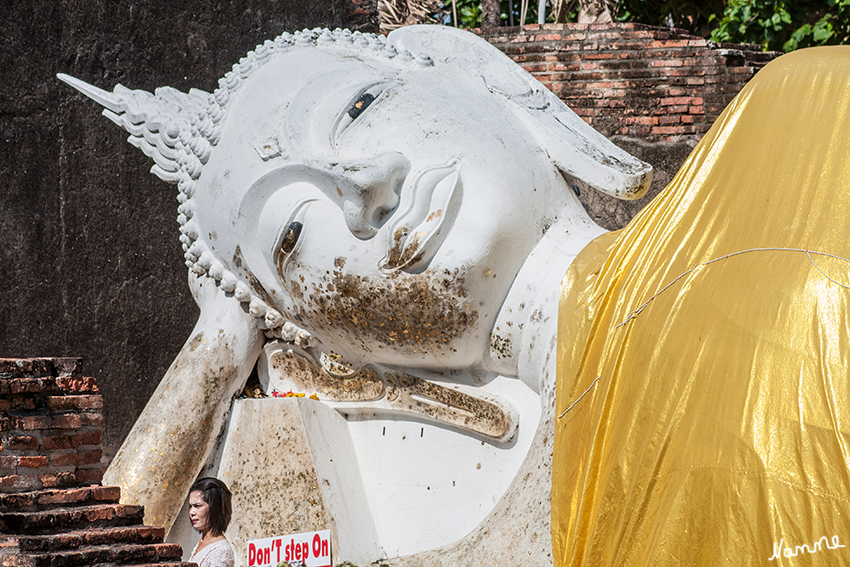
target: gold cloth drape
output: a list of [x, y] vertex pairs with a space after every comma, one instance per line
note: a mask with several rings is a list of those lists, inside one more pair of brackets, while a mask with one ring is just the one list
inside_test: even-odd
[[850, 47], [809, 49], [783, 56], [762, 69], [718, 119], [667, 188], [622, 231], [598, 238], [574, 261], [563, 282], [559, 316], [557, 410], [556, 430], [552, 496], [553, 541], [556, 566], [651, 566], [850, 565], [850, 525], [850, 381], [847, 376], [850, 347], [850, 213]]

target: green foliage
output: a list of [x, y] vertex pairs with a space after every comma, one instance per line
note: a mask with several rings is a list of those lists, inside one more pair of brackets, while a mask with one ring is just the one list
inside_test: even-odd
[[[481, 0], [454, 0], [457, 5], [459, 28], [475, 28], [481, 26]], [[525, 24], [537, 23], [538, 18], [537, 9], [537, 0], [529, 0]], [[511, 3], [507, 0], [500, 0], [501, 16], [502, 25], [509, 25]], [[452, 0], [448, 0], [443, 9], [445, 16], [444, 24], [453, 26], [452, 13]], [[520, 25], [520, 0], [513, 0], [514, 25]], [[550, 4], [547, 8], [547, 22], [554, 22], [554, 14], [551, 10], [551, 0], [549, 0]], [[567, 21], [576, 21], [578, 5], [577, 1]]]
[[[615, 20], [681, 28], [695, 35], [706, 37], [720, 43], [753, 43], [761, 45], [764, 50], [788, 51], [811, 46], [845, 44], [850, 43], [850, 0], [609, 0], [610, 10]], [[481, 26], [481, 0], [448, 0], [443, 9], [444, 23], [452, 26], [452, 1], [456, 2], [459, 23], [460, 27], [472, 28]], [[561, 0], [566, 2], [566, 21], [576, 22], [579, 0]], [[537, 0], [529, 0], [528, 12], [524, 23], [537, 23]], [[509, 25], [509, 0], [501, 0], [501, 19], [504, 25]], [[520, 0], [513, 0], [514, 25], [519, 25]], [[554, 22], [553, 4], [558, 4], [558, 0], [548, 0], [547, 21]]]
[[850, 0], [746, 0], [729, 0], [710, 37], [715, 42], [743, 42], [760, 44], [765, 50], [783, 51], [788, 52], [802, 47], [844, 44], [850, 39]]
[[[457, 10], [459, 22], [459, 27], [470, 28], [480, 27], [481, 23], [481, 0], [453, 0], [457, 5]], [[449, 8], [451, 8], [451, 3], [449, 3]]]
[[706, 36], [710, 33], [711, 21], [715, 14], [722, 11], [725, 5], [724, 0], [618, 0], [612, 10], [612, 15], [617, 21], [628, 22], [636, 22], [661, 26], [671, 26], [687, 30], [694, 35]]

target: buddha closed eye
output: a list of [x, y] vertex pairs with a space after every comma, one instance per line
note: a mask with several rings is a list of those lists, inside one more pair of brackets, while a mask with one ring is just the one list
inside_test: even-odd
[[281, 252], [288, 254], [293, 250], [303, 227], [302, 223], [295, 221], [290, 224], [287, 229], [283, 240], [281, 244]]
[[339, 136], [373, 104], [377, 100], [394, 85], [392, 83], [382, 82], [381, 83], [373, 84], [364, 89], [359, 92], [354, 100], [346, 108], [345, 112], [340, 116], [338, 125], [336, 129], [336, 135]]
[[355, 119], [374, 101], [375, 97], [371, 93], [365, 92], [360, 97], [352, 106], [348, 111], [348, 115], [353, 119]]
[[278, 275], [283, 281], [285, 278], [285, 274], [288, 264], [290, 263], [299, 244], [304, 227], [307, 208], [316, 201], [313, 199], [302, 199], [295, 206], [293, 211], [282, 225], [280, 233], [275, 241], [276, 243], [271, 251], [274, 264]]

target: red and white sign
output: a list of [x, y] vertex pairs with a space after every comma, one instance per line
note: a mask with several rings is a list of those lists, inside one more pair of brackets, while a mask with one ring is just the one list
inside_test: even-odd
[[247, 558], [249, 567], [276, 567], [282, 562], [289, 562], [295, 564], [303, 563], [306, 567], [331, 567], [330, 530], [320, 531], [258, 539], [248, 541]]

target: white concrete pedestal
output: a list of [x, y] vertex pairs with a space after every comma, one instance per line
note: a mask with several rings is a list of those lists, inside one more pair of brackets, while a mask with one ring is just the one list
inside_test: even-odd
[[[233, 492], [233, 519], [226, 535], [235, 550], [238, 565], [245, 564], [247, 541], [251, 539], [326, 529], [331, 529], [331, 544], [334, 564], [343, 560], [362, 565], [384, 555], [377, 537], [346, 422], [336, 411], [324, 404], [310, 398], [238, 399], [234, 401], [223, 443], [214, 459], [202, 474], [221, 478]], [[189, 525], [186, 504], [167, 541], [180, 543], [187, 557], [200, 537]]]

